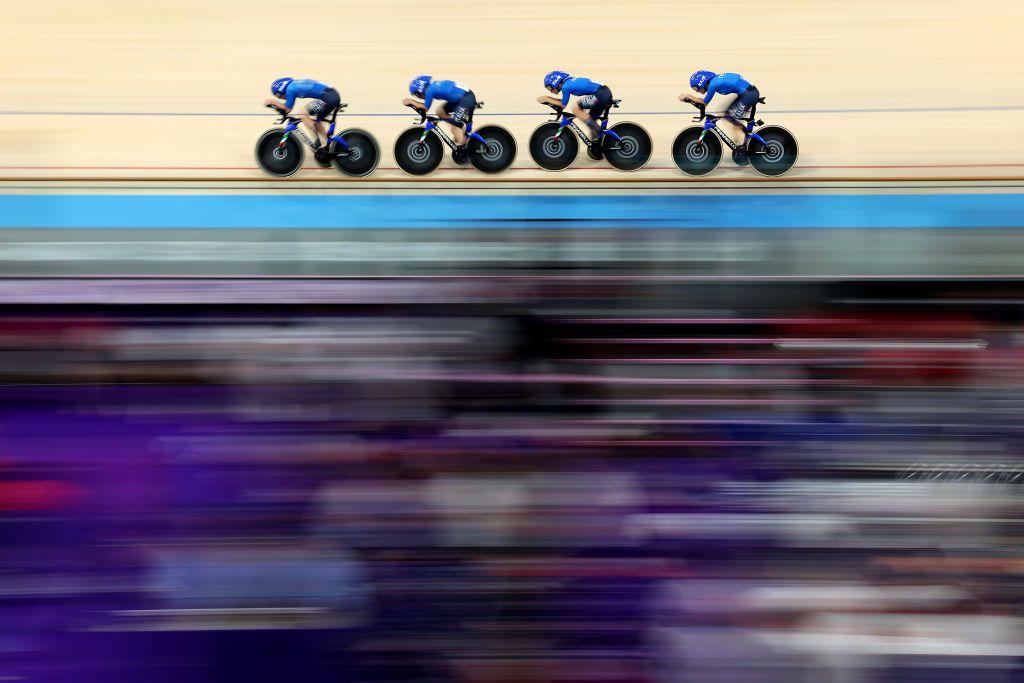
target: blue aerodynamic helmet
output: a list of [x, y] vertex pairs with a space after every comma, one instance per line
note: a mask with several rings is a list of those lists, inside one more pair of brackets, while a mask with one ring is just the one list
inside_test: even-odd
[[272, 84], [271, 89], [272, 94], [276, 97], [283, 97], [287, 86], [295, 80], [289, 77], [277, 78]]
[[428, 75], [421, 75], [414, 78], [409, 85], [409, 92], [414, 96], [423, 98], [426, 90], [432, 80], [432, 77]]
[[709, 82], [718, 75], [714, 72], [706, 70], [698, 70], [690, 77], [690, 87], [695, 90], [701, 91], [706, 90]]
[[555, 70], [557, 71], [552, 71], [547, 74], [544, 79], [544, 87], [549, 88], [560, 89], [563, 83], [572, 77], [567, 72]]

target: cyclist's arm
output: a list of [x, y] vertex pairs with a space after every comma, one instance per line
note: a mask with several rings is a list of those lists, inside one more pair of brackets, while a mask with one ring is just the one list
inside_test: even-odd
[[436, 97], [438, 89], [437, 83], [436, 81], [429, 84], [424, 92], [424, 97], [423, 108], [429, 111], [430, 107], [433, 103]]
[[277, 98], [268, 98], [264, 100], [264, 105], [272, 106], [283, 113], [288, 114], [292, 109], [283, 105], [281, 100]]
[[426, 111], [426, 108], [422, 102], [416, 99], [412, 98], [403, 98], [402, 102], [404, 106], [411, 106], [417, 109], [422, 111]]
[[549, 104], [553, 106], [558, 106], [564, 108], [560, 99], [555, 97], [547, 96], [539, 96], [537, 99], [538, 102], [544, 104]]
[[708, 84], [707, 90], [703, 98], [703, 102], [705, 105], [709, 104], [717, 92], [717, 88], [720, 87], [727, 86], [730, 82], [721, 75], [714, 77]]

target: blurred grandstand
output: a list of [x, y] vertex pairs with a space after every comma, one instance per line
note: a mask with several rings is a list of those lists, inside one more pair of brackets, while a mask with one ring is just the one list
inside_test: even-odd
[[0, 283], [0, 365], [5, 422], [0, 437], [0, 504], [5, 518], [0, 606], [3, 669], [25, 680], [126, 680], [579, 681], [1016, 680], [1020, 650], [1019, 461], [1024, 363], [1023, 282], [1012, 278], [808, 279], [673, 278], [620, 262], [612, 275], [598, 264], [581, 262], [576, 269], [452, 277], [243, 280], [181, 278], [136, 280], [13, 278]]

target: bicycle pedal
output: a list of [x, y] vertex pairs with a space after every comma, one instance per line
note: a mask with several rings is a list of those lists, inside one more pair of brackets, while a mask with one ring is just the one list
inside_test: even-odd
[[756, 126], [760, 126], [764, 124], [763, 120], [757, 120], [755, 123]]

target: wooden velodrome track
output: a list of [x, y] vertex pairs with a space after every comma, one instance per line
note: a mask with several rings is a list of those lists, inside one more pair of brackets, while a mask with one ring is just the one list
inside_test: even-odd
[[[351, 106], [345, 124], [370, 129], [380, 142], [384, 156], [375, 180], [398, 180], [391, 152], [394, 138], [413, 118], [398, 103], [411, 76], [424, 72], [468, 83], [486, 104], [476, 121], [502, 123], [517, 135], [520, 155], [505, 180], [559, 180], [684, 179], [668, 157], [671, 141], [693, 113], [675, 100], [695, 67], [737, 71], [749, 77], [768, 99], [761, 117], [792, 129], [801, 143], [801, 159], [789, 180], [841, 178], [1019, 178], [1024, 176], [1024, 140], [1013, 132], [1024, 111], [1024, 3], [1019, 0], [894, 0], [685, 3], [678, 0], [594, 1], [569, 5], [542, 0], [471, 4], [392, 0], [313, 0], [291, 4], [261, 0], [34, 0], [5, 6], [0, 53], [5, 82], [0, 129], [0, 180], [106, 179], [264, 180], [253, 162], [253, 142], [273, 119], [259, 104], [276, 76], [314, 77], [334, 84]], [[647, 169], [635, 174], [621, 174], [582, 155], [570, 170], [554, 176], [536, 169], [525, 148], [530, 131], [545, 118], [535, 100], [544, 71], [561, 68], [605, 82], [625, 101], [615, 118], [640, 122], [652, 133], [656, 151]], [[430, 180], [486, 180], [472, 170], [453, 168], [449, 159]], [[737, 180], [753, 176], [725, 161], [715, 178]], [[296, 179], [340, 179], [335, 172], [307, 168]]]

